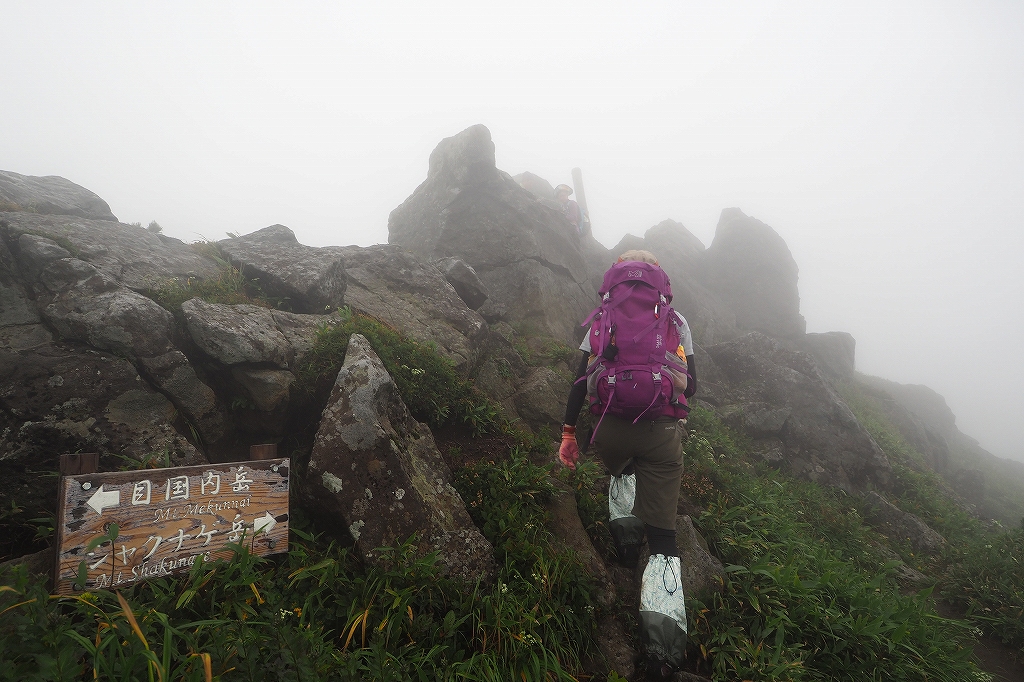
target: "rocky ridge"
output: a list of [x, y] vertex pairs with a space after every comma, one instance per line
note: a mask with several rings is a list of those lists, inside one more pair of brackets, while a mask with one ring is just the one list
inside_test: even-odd
[[[695, 335], [700, 403], [752, 439], [765, 460], [794, 474], [855, 493], [878, 492], [879, 522], [920, 533], [924, 543], [937, 543], [913, 518], [891, 514], [883, 495], [891, 483], [891, 465], [843, 399], [839, 385], [855, 378], [855, 341], [847, 333], [807, 334], [799, 309], [796, 265], [782, 238], [770, 227], [736, 209], [725, 209], [712, 245], [706, 247], [681, 224], [664, 220], [640, 237], [628, 235], [611, 251], [588, 236], [580, 238], [543, 196], [550, 184], [536, 176], [510, 176], [496, 168], [488, 129], [477, 125], [441, 142], [431, 155], [427, 178], [389, 218], [390, 245], [314, 247], [302, 245], [286, 226], [277, 225], [199, 248], [119, 222], [83, 189], [63, 180], [0, 174], [0, 263], [0, 466], [4, 499], [52, 499], [52, 481], [36, 474], [53, 469], [59, 452], [100, 451], [108, 464], [121, 457], [184, 464], [240, 458], [251, 443], [281, 441], [301, 422], [311, 427], [307, 474], [296, 481], [299, 500], [342, 531], [369, 562], [377, 547], [416, 535], [421, 552], [442, 551], [450, 576], [488, 575], [494, 566], [490, 547], [469, 518], [428, 427], [413, 419], [368, 341], [354, 334], [341, 373], [330, 379], [331, 395], [318, 404], [298, 389], [299, 369], [323, 328], [339, 323], [341, 307], [372, 316], [421, 343], [430, 343], [509, 417], [538, 434], [550, 434], [559, 422], [572, 376], [568, 358], [537, 363], [522, 349], [577, 342], [580, 322], [596, 303], [597, 282], [614, 256], [631, 247], [655, 251], [672, 279], [676, 306], [689, 319]], [[223, 276], [225, 260], [252, 277], [281, 308], [187, 300], [177, 310], [160, 306], [152, 292], [169, 283], [214, 282]], [[948, 459], [952, 420], [931, 399], [877, 384], [906, 413], [902, 428], [939, 471]], [[579, 525], [572, 500], [559, 498], [552, 507], [568, 546], [588, 558], [591, 573], [611, 600], [612, 581]], [[687, 587], [710, 586], [717, 568], [685, 516], [678, 528], [697, 572]]]

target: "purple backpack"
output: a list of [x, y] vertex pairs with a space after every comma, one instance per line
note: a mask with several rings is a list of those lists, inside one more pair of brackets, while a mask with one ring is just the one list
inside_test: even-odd
[[680, 339], [677, 315], [670, 305], [672, 297], [669, 279], [659, 266], [641, 262], [627, 261], [616, 263], [606, 272], [600, 292], [603, 300], [582, 325], [590, 327], [590, 342], [593, 359], [588, 367], [586, 378], [591, 401], [590, 410], [602, 420], [606, 414], [633, 421], [650, 420], [665, 416], [684, 418], [688, 412], [687, 401], [680, 390], [676, 396], [668, 369], [687, 376], [686, 365], [676, 354]]

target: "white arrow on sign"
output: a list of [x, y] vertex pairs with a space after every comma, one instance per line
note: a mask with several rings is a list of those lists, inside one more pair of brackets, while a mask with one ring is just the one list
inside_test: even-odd
[[274, 517], [267, 512], [264, 517], [255, 519], [253, 526], [253, 531], [255, 535], [262, 531], [268, 533], [273, 529], [276, 524]]
[[94, 509], [97, 513], [102, 514], [104, 508], [119, 505], [119, 490], [105, 491], [102, 484], [99, 488], [87, 502], [88, 505]]

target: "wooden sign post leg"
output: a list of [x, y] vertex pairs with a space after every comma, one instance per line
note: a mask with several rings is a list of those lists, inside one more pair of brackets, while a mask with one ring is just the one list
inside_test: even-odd
[[[58, 524], [62, 523], [65, 515], [63, 488], [60, 480], [65, 476], [71, 476], [95, 473], [99, 470], [99, 453], [66, 453], [59, 456], [59, 472], [61, 477], [58, 481], [58, 500], [56, 520]], [[50, 583], [55, 591], [60, 572], [60, 538], [58, 533], [54, 540], [54, 565]]]
[[277, 458], [277, 444], [262, 444], [258, 445], [254, 445], [250, 447], [249, 460], [254, 461], [268, 460]]
[[89, 474], [98, 472], [99, 464], [99, 453], [74, 453], [72, 454], [61, 454], [59, 466], [61, 476]]

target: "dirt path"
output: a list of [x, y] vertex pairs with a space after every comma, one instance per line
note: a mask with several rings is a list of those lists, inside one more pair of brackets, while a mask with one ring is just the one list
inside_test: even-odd
[[[973, 649], [980, 669], [993, 675], [993, 682], [1024, 682], [1024, 662], [1018, 659], [1021, 653], [1003, 643], [996, 638], [983, 635]], [[935, 600], [936, 610], [941, 617], [953, 619], [963, 619], [964, 613], [943, 600]]]

